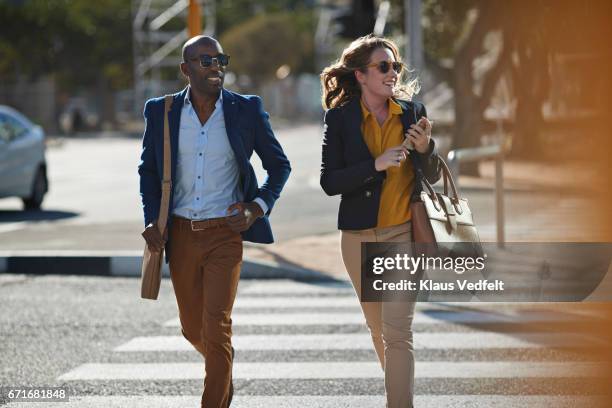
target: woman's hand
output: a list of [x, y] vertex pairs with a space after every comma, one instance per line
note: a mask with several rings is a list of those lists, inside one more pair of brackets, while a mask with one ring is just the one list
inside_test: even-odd
[[415, 126], [415, 124], [410, 125], [410, 128], [405, 135], [412, 143], [416, 151], [423, 154], [427, 153], [431, 136], [432, 123], [426, 117], [422, 117]]
[[389, 148], [382, 154], [376, 158], [375, 163], [375, 167], [377, 171], [382, 171], [387, 169], [392, 166], [399, 167], [402, 161], [406, 159], [408, 154], [408, 150], [402, 145], [397, 146]]

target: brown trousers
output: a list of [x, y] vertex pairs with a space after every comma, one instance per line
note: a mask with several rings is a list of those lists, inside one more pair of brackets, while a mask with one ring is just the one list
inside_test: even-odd
[[174, 217], [169, 237], [171, 244], [169, 255], [170, 272], [179, 311], [179, 316], [183, 335], [205, 359], [205, 370], [204, 389], [201, 402], [203, 408], [225, 408], [228, 402], [233, 360], [231, 347], [232, 325], [231, 314], [239, 280], [243, 249], [241, 234], [233, 231], [223, 221], [202, 230], [193, 231], [190, 221], [179, 217]]
[[[414, 395], [414, 352], [412, 324], [415, 308], [415, 303], [406, 301], [390, 301], [388, 302], [360, 302], [362, 310], [373, 341], [375, 351], [384, 371], [387, 402], [387, 408], [412, 408]], [[390, 227], [353, 231], [341, 231], [341, 248], [343, 261], [358, 297], [361, 297], [361, 242], [411, 242], [411, 222]]]

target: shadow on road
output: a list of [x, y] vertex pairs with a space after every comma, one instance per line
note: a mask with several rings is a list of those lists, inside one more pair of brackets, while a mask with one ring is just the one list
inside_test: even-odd
[[28, 221], [49, 221], [65, 219], [75, 217], [81, 214], [75, 212], [47, 210], [33, 211], [3, 210], [0, 210], [0, 223]]

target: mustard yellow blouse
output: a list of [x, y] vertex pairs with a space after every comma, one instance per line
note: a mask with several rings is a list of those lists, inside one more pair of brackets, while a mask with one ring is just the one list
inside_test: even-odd
[[[415, 177], [409, 157], [408, 158], [401, 163], [400, 167], [391, 167], [386, 170], [387, 175], [383, 183], [377, 223], [377, 227], [387, 227], [401, 224], [410, 220], [410, 196], [413, 190]], [[400, 145], [404, 141], [403, 128], [401, 121], [402, 107], [396, 102], [389, 98], [389, 113], [381, 128], [374, 116], [361, 101], [362, 116], [363, 118], [361, 128], [364, 139], [373, 157], [378, 157], [388, 148]]]

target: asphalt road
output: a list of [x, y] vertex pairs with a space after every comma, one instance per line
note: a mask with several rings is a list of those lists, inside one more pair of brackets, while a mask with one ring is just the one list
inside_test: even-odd
[[[37, 213], [22, 212], [20, 199], [0, 199], [0, 249], [141, 249], [142, 239], [139, 234], [142, 228], [142, 214], [138, 192], [138, 179], [137, 168], [140, 150], [140, 140], [132, 138], [94, 138], [90, 139], [64, 139], [49, 148], [47, 154], [51, 190], [43, 203], [44, 211]], [[338, 199], [326, 197], [317, 183], [320, 163], [320, 130], [316, 125], [281, 131], [277, 132], [293, 165], [293, 171], [281, 198], [277, 203], [271, 216], [277, 241], [294, 237], [335, 231], [335, 215]], [[261, 183], [265, 175], [260, 166], [259, 159], [255, 157], [256, 170]]]
[[[201, 389], [202, 360], [181, 339], [175, 302], [169, 280], [163, 280], [159, 302], [139, 300], [138, 279], [73, 276], [0, 275], [0, 386], [67, 386], [74, 399], [58, 407], [160, 407], [197, 406]], [[528, 407], [597, 406], [583, 398], [604, 392], [605, 383], [590, 371], [598, 360], [598, 339], [583, 330], [586, 317], [539, 311], [529, 304], [471, 306], [419, 303], [414, 323], [417, 370], [417, 407]], [[280, 281], [243, 281], [241, 285], [235, 316], [236, 366], [236, 401], [233, 407], [383, 407], [384, 384], [351, 288], [327, 287]], [[48, 155], [51, 189], [41, 212], [22, 212], [18, 199], [0, 200], [0, 250], [142, 250], [141, 215], [136, 169], [141, 141], [131, 138], [67, 139], [51, 144]], [[293, 173], [271, 216], [277, 242], [336, 231], [337, 198], [326, 197], [318, 185], [321, 133], [317, 125], [278, 130], [278, 136], [292, 162]], [[581, 203], [580, 197], [566, 197], [555, 191], [508, 189], [505, 196], [508, 240], [563, 236], [567, 241], [580, 237], [581, 229], [554, 220], [575, 218]], [[494, 197], [490, 189], [465, 189], [483, 241], [495, 238]], [[39, 406], [25, 403], [10, 407]]]
[[[47, 154], [51, 189], [46, 198], [41, 212], [22, 212], [19, 199], [0, 199], [0, 250], [141, 250], [143, 243], [140, 233], [143, 227], [138, 188], [137, 166], [139, 161], [140, 139], [125, 137], [81, 139], [61, 139], [51, 144]], [[321, 135], [321, 128], [317, 125], [280, 129], [277, 135], [292, 163], [292, 174], [271, 216], [276, 242], [282, 242], [294, 238], [335, 232], [338, 197], [327, 197], [319, 186]], [[568, 240], [579, 239], [580, 229], [572, 230], [567, 220], [575, 220], [583, 197], [562, 197], [560, 191], [545, 191], [530, 189], [507, 189], [505, 195], [507, 240], [521, 240], [534, 238], [546, 239], [547, 234]], [[461, 193], [469, 199], [482, 240], [495, 240], [495, 207], [493, 191], [487, 188], [467, 188]], [[265, 175], [255, 154], [252, 159], [261, 183]]]
[[[0, 275], [0, 385], [11, 387], [38, 386], [67, 386], [72, 402], [57, 407], [197, 407], [202, 386], [203, 360], [181, 337], [175, 302], [169, 280], [163, 280], [159, 301], [145, 301], [138, 298], [138, 279], [64, 276]], [[603, 344], [584, 331], [584, 322], [599, 317], [538, 310], [534, 305], [483, 305], [479, 306], [419, 303], [413, 325], [417, 364], [415, 389], [418, 407], [546, 407], [595, 406], [587, 396], [601, 394], [606, 388], [605, 382], [594, 372], [599, 366], [595, 345]], [[325, 286], [288, 281], [251, 281], [242, 281], [234, 313], [234, 343], [237, 349], [234, 370], [236, 397], [235, 407], [384, 407], [384, 382], [352, 289], [344, 284]], [[39, 406], [34, 403], [15, 404], [9, 407]]]

